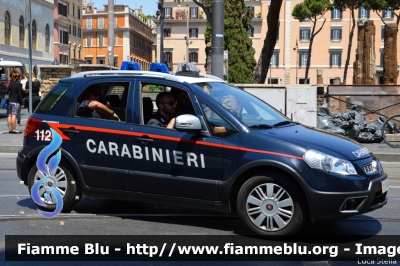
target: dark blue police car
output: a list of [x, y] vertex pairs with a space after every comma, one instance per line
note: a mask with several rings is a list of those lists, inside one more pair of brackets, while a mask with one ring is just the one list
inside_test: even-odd
[[[45, 176], [36, 166], [38, 154], [52, 141], [52, 129], [61, 136], [61, 161], [51, 173], [52, 182], [43, 183], [39, 193], [48, 210], [55, 209], [53, 195], [44, 196], [49, 186], [56, 188], [63, 196], [64, 210], [70, 209], [82, 198], [104, 198], [208, 209], [224, 212], [237, 212], [247, 229], [253, 233], [270, 237], [295, 234], [307, 219], [314, 221], [342, 218], [371, 211], [386, 205], [388, 182], [380, 163], [370, 151], [354, 141], [291, 121], [266, 103], [246, 92], [217, 79], [209, 78], [178, 76], [157, 72], [135, 71], [98, 71], [78, 73], [70, 78], [62, 79], [46, 96], [29, 119], [24, 134], [23, 148], [19, 151], [17, 159], [18, 176], [30, 188]], [[146, 125], [149, 118], [158, 109], [154, 102], [159, 92], [177, 90], [186, 100], [185, 107], [188, 112], [176, 117], [174, 130]], [[120, 122], [109, 117], [80, 117], [77, 110], [86, 89], [95, 84], [101, 88], [101, 93], [110, 109], [119, 116]]]

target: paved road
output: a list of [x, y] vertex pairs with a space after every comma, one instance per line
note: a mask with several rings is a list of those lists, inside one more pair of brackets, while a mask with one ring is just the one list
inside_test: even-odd
[[[53, 219], [45, 219], [37, 213], [35, 205], [30, 197], [26, 186], [20, 184], [16, 175], [15, 164], [15, 154], [9, 153], [0, 153], [0, 265], [4, 260], [4, 238], [6, 234], [33, 235], [149, 235], [242, 235], [247, 233], [236, 216], [200, 210], [176, 208], [154, 205], [108, 200], [95, 199], [82, 201], [75, 207], [73, 212], [62, 214]], [[384, 169], [390, 177], [389, 182], [390, 187], [388, 204], [383, 208], [367, 214], [355, 216], [347, 220], [322, 222], [306, 225], [300, 234], [315, 235], [400, 235], [400, 164], [383, 162]], [[251, 263], [251, 265], [328, 265], [303, 262], [266, 263]], [[169, 265], [172, 263], [150, 263], [148, 265]], [[341, 263], [329, 262], [330, 265], [345, 265]], [[206, 264], [223, 265], [228, 263], [208, 263]], [[17, 263], [6, 263], [10, 265], [24, 265]], [[241, 262], [236, 265], [250, 264]], [[200, 262], [193, 265], [204, 265]], [[187, 265], [187, 263], [175, 263], [178, 264]], [[140, 266], [144, 263], [135, 263]]]

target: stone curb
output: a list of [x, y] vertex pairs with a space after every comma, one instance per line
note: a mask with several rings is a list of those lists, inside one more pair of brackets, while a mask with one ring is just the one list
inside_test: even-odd
[[22, 146], [0, 146], [0, 153], [17, 153], [21, 148], [22, 150]]

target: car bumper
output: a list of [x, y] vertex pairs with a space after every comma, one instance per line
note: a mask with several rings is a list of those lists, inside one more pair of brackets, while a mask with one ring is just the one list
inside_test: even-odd
[[24, 166], [25, 160], [26, 162], [27, 157], [19, 151], [16, 159], [16, 163], [17, 175], [20, 180], [25, 181], [23, 177], [22, 171]]
[[370, 181], [369, 189], [365, 191], [355, 192], [325, 192], [313, 191], [309, 193], [309, 198], [313, 204], [311, 204], [310, 211], [310, 217], [311, 221], [317, 221], [333, 219], [344, 219], [359, 214], [369, 212], [382, 207], [387, 203], [387, 192], [382, 193], [382, 187], [381, 182], [387, 179], [387, 175], [383, 174], [381, 177]]

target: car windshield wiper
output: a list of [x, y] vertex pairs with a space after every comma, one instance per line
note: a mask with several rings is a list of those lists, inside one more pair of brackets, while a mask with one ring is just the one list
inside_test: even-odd
[[284, 120], [286, 121], [282, 121], [277, 123], [272, 126], [276, 127], [281, 126], [293, 123], [294, 122], [290, 121]]
[[248, 128], [252, 128], [263, 129], [268, 129], [273, 127], [273, 126], [266, 124], [255, 124], [257, 125], [253, 125]]

